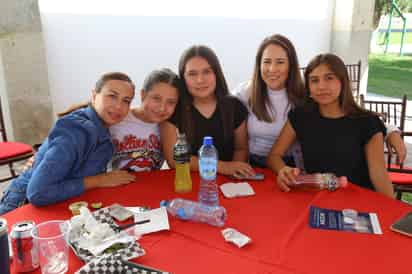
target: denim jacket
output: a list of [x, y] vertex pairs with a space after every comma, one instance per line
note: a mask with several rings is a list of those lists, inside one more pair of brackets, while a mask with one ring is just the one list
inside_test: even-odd
[[5, 192], [0, 204], [0, 215], [16, 208], [25, 202], [26, 198], [34, 205], [41, 206], [50, 204], [65, 200], [83, 193], [85, 189], [83, 179], [88, 176], [93, 176], [105, 172], [107, 164], [110, 160], [114, 152], [114, 147], [111, 141], [110, 133], [92, 107], [88, 107], [77, 110], [65, 116], [58, 120], [47, 138], [38, 151], [35, 158], [34, 166], [12, 181], [10, 185]]

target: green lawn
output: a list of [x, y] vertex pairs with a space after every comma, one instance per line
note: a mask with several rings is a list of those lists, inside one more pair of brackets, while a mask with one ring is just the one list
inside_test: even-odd
[[402, 200], [410, 204], [412, 204], [412, 193], [403, 193], [402, 198]]
[[403, 94], [407, 94], [408, 99], [412, 99], [412, 56], [406, 56], [376, 54], [371, 54], [369, 57], [368, 92], [380, 94], [392, 97], [402, 98]]
[[[391, 32], [390, 37], [390, 44], [400, 44], [401, 42], [401, 37], [402, 33], [400, 32]], [[412, 32], [405, 32], [404, 45], [407, 44], [412, 44]], [[385, 33], [379, 33], [378, 36], [377, 43], [381, 45], [385, 42], [384, 41]]]

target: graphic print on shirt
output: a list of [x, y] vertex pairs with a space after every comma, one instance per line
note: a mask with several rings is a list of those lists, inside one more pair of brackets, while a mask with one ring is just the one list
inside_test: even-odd
[[162, 157], [160, 153], [160, 141], [159, 136], [154, 134], [150, 134], [148, 138], [139, 138], [131, 134], [124, 136], [122, 140], [115, 138], [112, 141], [116, 148], [116, 151], [112, 163], [113, 167], [118, 169], [132, 171], [136, 172], [141, 171], [149, 171], [153, 169], [160, 169], [162, 162]]

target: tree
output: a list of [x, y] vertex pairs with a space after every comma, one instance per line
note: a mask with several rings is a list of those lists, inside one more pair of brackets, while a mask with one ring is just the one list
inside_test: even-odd
[[[373, 22], [375, 28], [376, 28], [379, 22], [380, 17], [383, 15], [388, 14], [390, 11], [390, 6], [391, 0], [375, 0], [375, 6]], [[402, 12], [412, 12], [412, 0], [394, 0], [394, 1]]]

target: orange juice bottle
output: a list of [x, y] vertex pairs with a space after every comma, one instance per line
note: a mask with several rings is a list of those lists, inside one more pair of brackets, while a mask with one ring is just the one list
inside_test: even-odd
[[180, 193], [188, 192], [192, 191], [192, 182], [190, 172], [190, 148], [188, 143], [187, 143], [185, 134], [177, 132], [177, 141], [174, 147], [173, 154], [175, 162], [175, 192]]

